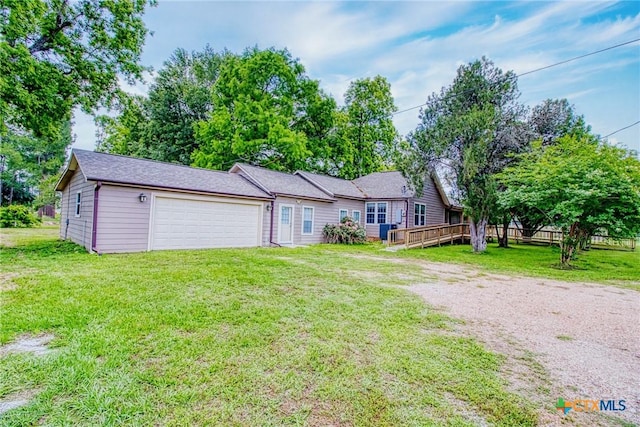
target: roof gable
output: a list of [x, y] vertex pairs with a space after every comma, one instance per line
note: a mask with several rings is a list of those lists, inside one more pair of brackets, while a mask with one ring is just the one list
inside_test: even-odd
[[253, 182], [273, 195], [279, 195], [326, 201], [335, 201], [333, 195], [324, 191], [298, 175], [281, 172], [245, 164], [237, 164], [232, 167], [230, 172], [235, 173], [244, 173]]
[[367, 198], [380, 199], [399, 199], [410, 198], [414, 196], [414, 192], [410, 188], [406, 179], [402, 176], [401, 172], [395, 171], [389, 171], [385, 172], [375, 172], [353, 180], [353, 183], [365, 194]]
[[56, 186], [56, 190], [61, 191], [65, 188], [73, 172], [79, 168], [87, 180], [161, 188], [257, 198], [272, 198], [270, 195], [237, 174], [196, 168], [180, 165], [124, 156], [74, 149], [69, 164], [62, 177]]
[[297, 171], [295, 174], [300, 176], [325, 191], [334, 196], [340, 196], [348, 198], [363, 199], [365, 198], [365, 194], [351, 181], [339, 178], [302, 171]]

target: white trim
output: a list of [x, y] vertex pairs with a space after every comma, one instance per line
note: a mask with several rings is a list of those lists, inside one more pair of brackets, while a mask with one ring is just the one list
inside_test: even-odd
[[[361, 224], [362, 219], [361, 216], [362, 212], [359, 210], [352, 210], [352, 218], [356, 223]], [[354, 213], [357, 212], [358, 214], [358, 219], [356, 222]]]
[[[375, 201], [365, 202], [365, 224], [373, 225], [376, 224], [387, 224], [391, 218], [389, 210], [389, 202]], [[374, 222], [369, 223], [367, 217], [369, 213], [367, 209], [367, 204], [374, 204], [375, 208], [374, 213]], [[380, 204], [385, 204], [385, 222], [379, 222], [378, 220], [379, 216], [379, 212], [378, 208]]]
[[229, 204], [236, 204], [260, 206], [259, 213], [256, 246], [258, 247], [262, 246], [262, 232], [264, 217], [264, 203], [261, 201], [253, 201], [242, 199], [233, 199], [222, 197], [215, 197], [191, 194], [177, 194], [169, 192], [152, 192], [150, 195], [150, 211], [149, 218], [147, 251], [151, 251], [154, 243], [153, 241], [154, 229], [153, 229], [156, 198], [179, 199], [222, 203]]
[[349, 213], [348, 209], [339, 209], [339, 214], [338, 223], [341, 223], [343, 216], [342, 218], [342, 213], [345, 212], [345, 217], [348, 217]]
[[74, 203], [74, 215], [76, 218], [81, 217], [82, 209], [82, 190], [76, 191], [76, 195]]
[[[424, 226], [428, 223], [426, 218], [427, 216], [426, 203], [414, 202], [414, 226]], [[419, 206], [424, 207], [424, 214], [420, 213], [416, 214], [416, 207], [418, 207]], [[416, 220], [421, 217], [425, 218], [424, 219], [424, 224], [416, 224]]]
[[[387, 202], [376, 202], [376, 223], [379, 224], [388, 224], [391, 218], [390, 216], [389, 207], [389, 203]], [[383, 222], [379, 222], [379, 213], [378, 208], [380, 204], [384, 204], [385, 206], [385, 221]]]
[[[312, 235], [314, 234], [314, 230], [315, 209], [313, 206], [302, 206], [302, 210], [301, 229], [301, 234], [304, 235]], [[305, 213], [305, 209], [311, 209], [311, 231], [307, 233], [304, 230], [305, 219], [304, 215]]]
[[[277, 222], [278, 226], [278, 244], [293, 244], [294, 240], [294, 229], [295, 205], [291, 204], [278, 204], [278, 218]], [[291, 208], [291, 214], [290, 218], [291, 224], [290, 223], [291, 231], [291, 241], [282, 241], [281, 236], [282, 224], [281, 220], [282, 208], [287, 207]]]

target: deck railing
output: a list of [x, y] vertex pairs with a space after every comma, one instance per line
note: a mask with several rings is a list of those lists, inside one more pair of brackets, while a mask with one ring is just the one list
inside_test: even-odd
[[405, 229], [397, 229], [389, 230], [387, 238], [387, 244], [391, 245], [403, 243], [407, 248], [424, 247], [439, 245], [445, 243], [452, 243], [455, 241], [469, 239], [469, 228], [468, 224], [454, 224], [456, 225], [445, 224], [435, 225]]
[[[387, 236], [387, 246], [403, 244], [407, 248], [426, 247], [440, 245], [445, 243], [464, 242], [470, 240], [469, 224], [440, 224], [406, 229], [390, 229]], [[523, 235], [521, 229], [514, 227], [508, 227], [507, 234], [510, 241], [517, 243], [538, 243], [550, 245], [559, 244], [562, 239], [562, 231], [545, 229], [535, 232], [531, 237]], [[606, 236], [596, 235], [591, 238], [590, 246], [596, 248], [635, 250], [636, 246], [636, 239], [613, 239]], [[497, 239], [497, 234], [494, 226], [488, 226], [486, 235], [488, 239]]]

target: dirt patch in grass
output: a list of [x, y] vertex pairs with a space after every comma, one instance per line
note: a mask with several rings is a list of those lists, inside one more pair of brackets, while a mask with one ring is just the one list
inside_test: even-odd
[[24, 390], [6, 396], [0, 399], [0, 416], [5, 413], [11, 410], [16, 409], [28, 405], [33, 398], [38, 394], [39, 390]]
[[37, 335], [39, 336], [24, 335], [17, 338], [14, 342], [1, 346], [0, 347], [0, 357], [10, 353], [27, 353], [38, 356], [43, 356], [51, 353], [55, 351], [48, 347], [48, 344], [53, 340], [54, 336], [50, 334]]

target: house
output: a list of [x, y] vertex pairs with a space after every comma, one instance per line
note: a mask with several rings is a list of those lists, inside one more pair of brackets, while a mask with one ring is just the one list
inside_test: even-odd
[[166, 249], [191, 249], [225, 247], [249, 247], [279, 245], [300, 245], [323, 242], [322, 229], [328, 223], [337, 223], [346, 215], [365, 225], [369, 237], [384, 237], [391, 223], [402, 229], [447, 222], [457, 209], [449, 203], [437, 179], [428, 179], [421, 194], [415, 195], [399, 172], [377, 172], [352, 181], [301, 171], [290, 174], [244, 164], [235, 164], [227, 173], [123, 156], [73, 149], [69, 163], [55, 189], [62, 192], [61, 226], [60, 236], [84, 246], [88, 251], [100, 253], [129, 252]]

